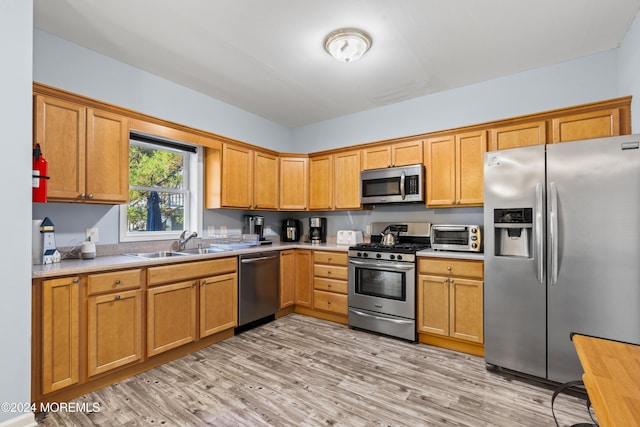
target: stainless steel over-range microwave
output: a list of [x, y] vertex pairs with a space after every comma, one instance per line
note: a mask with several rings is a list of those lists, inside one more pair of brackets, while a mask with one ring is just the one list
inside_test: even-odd
[[413, 203], [425, 201], [425, 169], [423, 163], [407, 166], [368, 170], [361, 172], [361, 184], [360, 188], [361, 202], [363, 204], [400, 203]]
[[431, 245], [431, 249], [442, 250], [459, 251], [482, 252], [482, 244], [481, 227], [478, 225], [432, 225], [430, 235]]

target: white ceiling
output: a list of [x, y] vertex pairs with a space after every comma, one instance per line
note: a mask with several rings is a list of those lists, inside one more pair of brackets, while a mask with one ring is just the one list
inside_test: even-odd
[[[35, 27], [288, 127], [297, 127], [388, 104], [568, 60], [618, 47], [640, 7], [639, 0], [256, 0], [34, 0], [34, 23]], [[373, 37], [372, 49], [360, 61], [348, 64], [335, 61], [323, 50], [323, 39], [329, 32], [342, 27], [360, 27]]]

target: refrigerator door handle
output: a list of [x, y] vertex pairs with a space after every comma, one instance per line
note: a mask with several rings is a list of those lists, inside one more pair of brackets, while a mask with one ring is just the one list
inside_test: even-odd
[[551, 204], [549, 213], [550, 223], [550, 235], [551, 257], [550, 265], [551, 273], [550, 285], [556, 285], [558, 280], [558, 238], [559, 240], [558, 231], [558, 199], [557, 184], [554, 182], [550, 182], [550, 204]]
[[537, 264], [536, 268], [537, 278], [540, 284], [545, 285], [544, 255], [543, 232], [543, 192], [541, 183], [536, 183], [535, 216], [535, 255], [537, 259]]

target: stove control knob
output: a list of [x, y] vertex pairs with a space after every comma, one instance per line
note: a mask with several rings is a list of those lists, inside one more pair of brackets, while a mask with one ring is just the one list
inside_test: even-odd
[[472, 229], [471, 227], [471, 232], [475, 234], [476, 232], [477, 234], [477, 228], [473, 227]]
[[471, 247], [475, 249], [476, 248], [478, 247], [477, 243], [473, 243], [472, 242]]
[[368, 257], [369, 254], [365, 252], [364, 254], [363, 252], [363, 256], [365, 257]]
[[402, 260], [403, 259], [402, 255], [398, 255], [397, 258], [397, 260]]
[[357, 254], [357, 257], [361, 257], [362, 255], [362, 253], [361, 252], [357, 252], [356, 256]]
[[379, 252], [377, 255], [376, 253], [376, 258], [381, 258], [382, 256]]
[[394, 260], [396, 258], [395, 255], [392, 254], [388, 257], [392, 260]]

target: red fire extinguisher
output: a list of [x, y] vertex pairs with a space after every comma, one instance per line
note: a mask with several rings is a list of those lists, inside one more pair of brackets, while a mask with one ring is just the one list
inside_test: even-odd
[[47, 175], [47, 171], [48, 163], [42, 155], [41, 149], [39, 144], [35, 144], [33, 151], [32, 184], [32, 201], [44, 203], [47, 202], [47, 181], [49, 178]]

